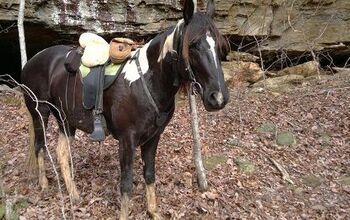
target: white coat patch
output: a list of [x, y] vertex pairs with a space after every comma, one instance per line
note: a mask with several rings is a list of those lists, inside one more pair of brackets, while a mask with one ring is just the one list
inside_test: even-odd
[[222, 105], [223, 101], [224, 103], [224, 98], [222, 93], [220, 88], [220, 92], [215, 95], [214, 96], [216, 100], [219, 105]]
[[159, 57], [157, 61], [158, 61], [158, 63], [163, 59], [165, 58], [167, 53], [169, 52], [173, 52], [174, 50], [173, 46], [174, 42], [174, 36], [176, 32], [179, 28], [180, 26], [184, 21], [182, 18], [177, 24], [173, 31], [166, 39], [163, 46], [162, 52], [161, 52]]
[[218, 62], [215, 48], [215, 44], [216, 44], [214, 39], [208, 34], [207, 33], [207, 37], [206, 39], [208, 43], [210, 46], [210, 50], [212, 53], [216, 68], [218, 68]]
[[193, 0], [194, 8], [194, 13], [198, 12], [197, 11], [197, 0]]
[[[137, 65], [135, 60], [130, 61], [132, 62], [128, 61], [127, 62], [124, 67], [122, 73], [125, 73], [124, 79], [128, 80], [130, 83], [134, 82], [140, 78], [140, 74], [139, 76]], [[139, 52], [139, 56], [137, 59], [139, 60], [141, 69], [143, 75], [147, 73], [149, 69], [149, 65], [147, 55], [147, 50], [151, 42], [152, 41], [150, 41], [141, 48], [136, 50], [136, 51], [132, 52], [131, 56], [135, 56], [133, 55], [138, 51], [141, 51]]]

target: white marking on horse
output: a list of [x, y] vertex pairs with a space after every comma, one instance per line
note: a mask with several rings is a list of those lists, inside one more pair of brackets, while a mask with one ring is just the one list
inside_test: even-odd
[[[130, 83], [129, 85], [134, 82], [140, 78], [140, 74], [139, 76], [137, 65], [135, 60], [130, 61], [132, 62], [128, 61], [127, 62], [124, 67], [122, 73], [125, 73], [124, 79], [128, 80]], [[143, 48], [138, 49], [131, 54], [131, 57], [133, 57], [136, 52], [139, 51], [139, 56], [137, 59], [139, 60], [141, 69], [143, 75], [147, 73], [149, 69], [149, 65], [147, 55], [147, 50], [151, 42], [152, 41], [150, 41], [142, 47]]]
[[214, 96], [216, 100], [219, 105], [222, 105], [223, 101], [224, 103], [224, 98], [222, 93], [220, 88], [220, 92], [218, 92], [216, 96], [215, 94]]
[[[218, 59], [215, 47], [216, 43], [214, 39], [210, 34], [208, 31], [206, 39], [210, 47], [209, 51], [210, 50], [213, 56], [214, 62], [217, 69], [218, 69]], [[216, 94], [214, 96], [218, 104], [221, 105], [224, 101], [224, 99], [219, 79], [218, 82], [219, 88], [219, 92]]]
[[197, 0], [193, 0], [194, 8], [194, 13], [198, 12], [197, 11]]
[[210, 47], [210, 50], [212, 53], [216, 68], [218, 68], [218, 60], [215, 48], [216, 43], [212, 36], [209, 34], [208, 33], [206, 39]]
[[174, 36], [176, 32], [179, 28], [180, 26], [184, 21], [184, 19], [180, 19], [173, 31], [166, 39], [163, 46], [162, 52], [161, 52], [157, 61], [158, 61], [158, 63], [163, 59], [165, 58], [167, 53], [169, 52], [173, 52], [174, 50], [173, 46], [174, 42]]

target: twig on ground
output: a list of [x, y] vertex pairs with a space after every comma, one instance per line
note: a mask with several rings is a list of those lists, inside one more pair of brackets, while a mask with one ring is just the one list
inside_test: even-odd
[[289, 121], [287, 121], [288, 124], [294, 127], [297, 127], [295, 124]]
[[291, 179], [289, 175], [285, 169], [275, 160], [273, 158], [269, 157], [269, 159], [273, 164], [280, 172], [282, 175], [282, 179], [293, 185], [294, 185], [294, 183]]

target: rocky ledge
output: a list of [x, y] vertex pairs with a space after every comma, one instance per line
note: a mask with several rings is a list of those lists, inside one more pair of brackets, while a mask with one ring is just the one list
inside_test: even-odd
[[[264, 68], [277, 68], [289, 66], [316, 59], [320, 61], [321, 65], [346, 65], [350, 52], [350, 0], [298, 0], [294, 1], [286, 0], [215, 0], [217, 12], [215, 19], [218, 27], [229, 40], [233, 50], [249, 52], [263, 58]], [[107, 38], [117, 35], [127, 36], [147, 40], [165, 28], [174, 24], [182, 15], [181, 9], [182, 5], [181, 1], [169, 0], [146, 1], [142, 0], [72, 0], [31, 0], [26, 2], [25, 24], [29, 56], [43, 48], [54, 44], [75, 42], [79, 34], [86, 31], [96, 32]], [[16, 38], [17, 34], [16, 24], [19, 4], [19, 0], [0, 0], [0, 47], [9, 53], [9, 60], [5, 59], [4, 64], [19, 58], [17, 51], [18, 47]], [[205, 1], [198, 0], [201, 10], [205, 5]]]

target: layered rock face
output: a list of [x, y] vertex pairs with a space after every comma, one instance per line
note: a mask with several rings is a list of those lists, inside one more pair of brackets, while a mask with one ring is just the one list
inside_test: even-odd
[[[345, 63], [350, 53], [349, 47], [350, 43], [350, 0], [216, 0], [217, 15], [215, 19], [218, 27], [221, 31], [230, 41], [233, 49], [241, 51], [247, 51], [258, 55], [262, 54], [265, 62], [269, 65], [279, 63], [285, 66], [294, 64], [304, 59], [308, 60], [312, 59], [310, 51], [315, 51], [317, 58], [341, 63]], [[168, 27], [176, 23], [178, 19], [182, 17], [182, 4], [177, 0], [61, 0], [30, 0], [26, 2], [25, 22], [29, 52], [38, 50], [45, 46], [60, 43], [64, 40], [70, 39], [72, 43], [81, 32], [89, 31], [97, 33], [107, 38], [117, 35], [142, 38], [146, 40]], [[13, 25], [17, 19], [19, 0], [0, 0], [0, 47], [8, 47], [15, 40], [17, 28]], [[198, 0], [201, 9], [205, 8], [206, 2]], [[299, 56], [298, 60], [292, 59]]]

